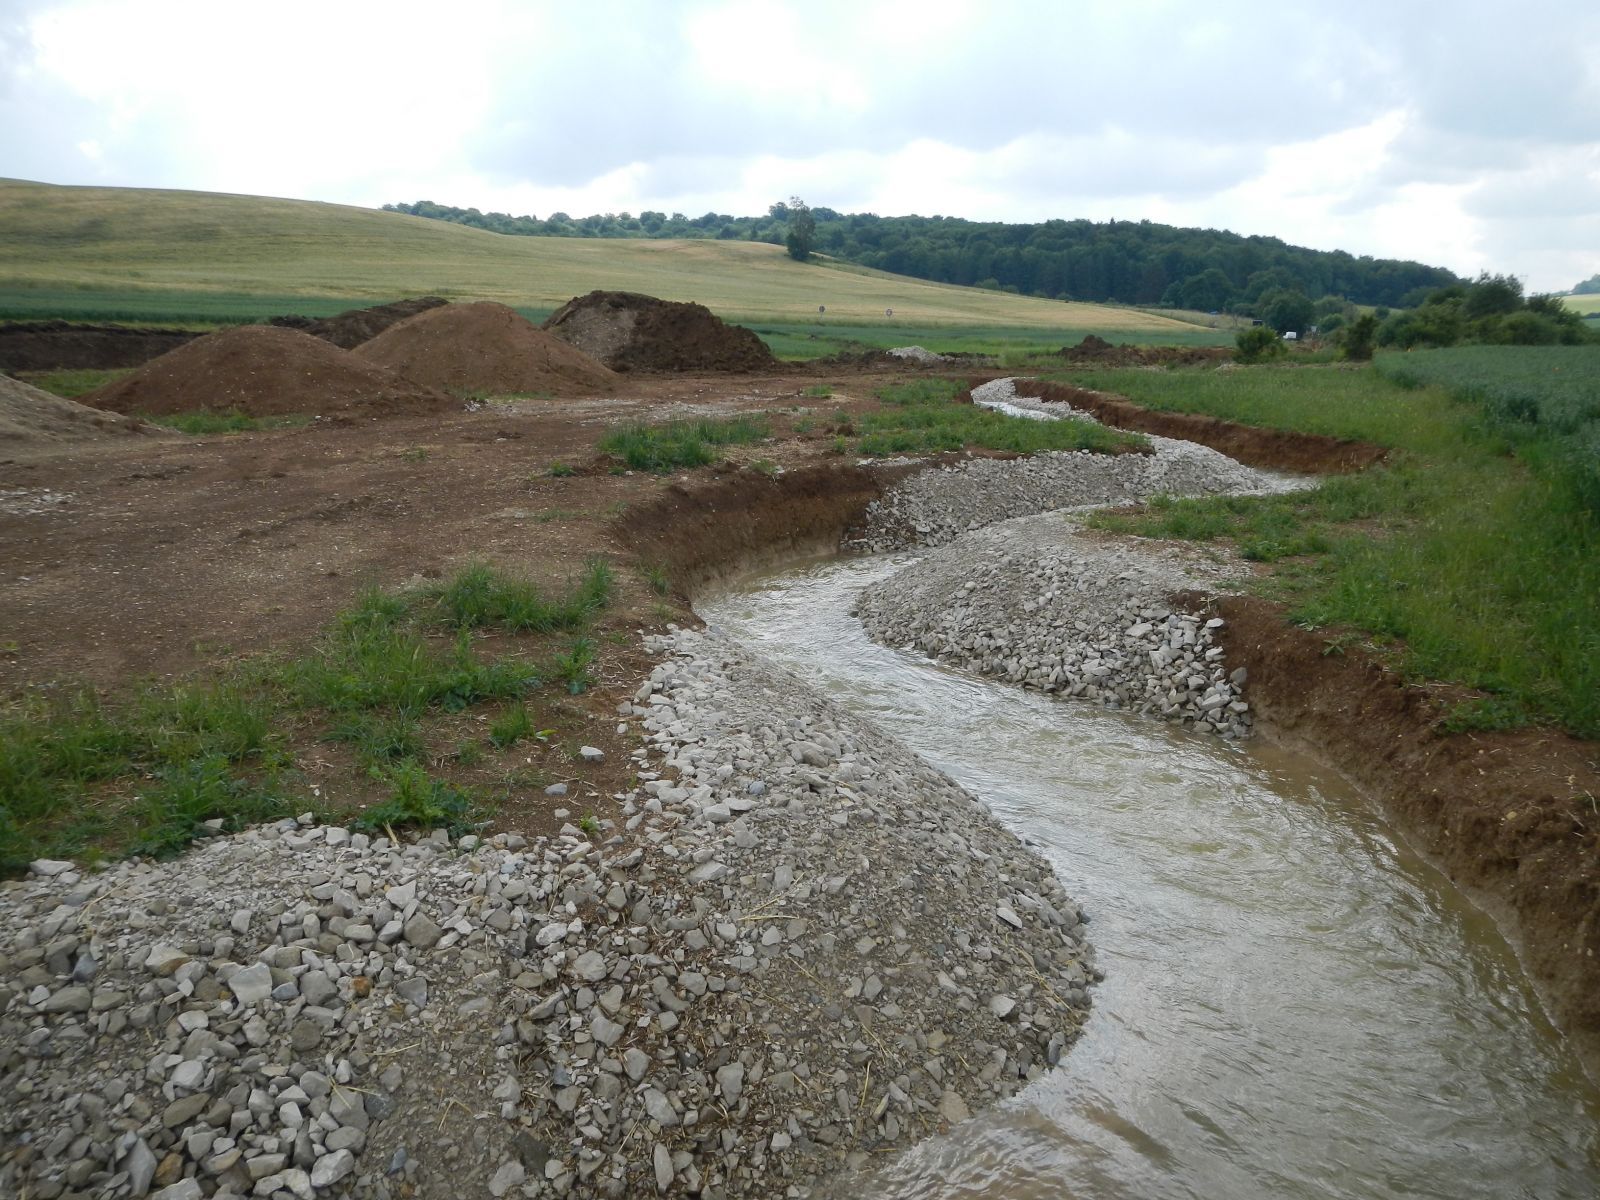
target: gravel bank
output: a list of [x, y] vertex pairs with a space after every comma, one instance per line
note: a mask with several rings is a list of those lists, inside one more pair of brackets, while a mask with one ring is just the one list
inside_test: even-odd
[[709, 1196], [803, 1195], [810, 1180], [915, 1140], [1011, 1093], [1059, 1059], [1085, 1018], [1093, 971], [1080, 915], [1041, 860], [1000, 827], [981, 804], [901, 746], [707, 634], [681, 632], [654, 647], [668, 657], [625, 709], [647, 735], [624, 830], [565, 830], [553, 839], [431, 837], [408, 845], [293, 821], [206, 843], [172, 863], [121, 863], [93, 876], [50, 861], [0, 890], [0, 1193], [33, 1197], [614, 1196], [696, 1192]]
[[[844, 547], [855, 552], [884, 552], [916, 545], [941, 546], [970, 531], [1016, 517], [1067, 508], [1129, 504], [1163, 493], [1178, 496], [1224, 493], [1255, 494], [1302, 487], [1300, 480], [1244, 466], [1212, 449], [1190, 442], [1151, 436], [1152, 453], [1111, 455], [1088, 452], [1050, 452], [1017, 459], [971, 459], [953, 467], [923, 472], [903, 482], [869, 508], [864, 532]], [[1064, 408], [1017, 396], [1012, 379], [1000, 379], [973, 389], [974, 403], [1035, 412], [1048, 419], [1093, 419]]]
[[1169, 596], [1186, 591], [1214, 591], [1236, 573], [1179, 550], [1102, 542], [1084, 537], [1066, 514], [1046, 514], [1016, 519], [966, 535], [866, 590], [855, 609], [869, 635], [881, 643], [914, 649], [967, 670], [1041, 691], [1150, 715], [1230, 738], [1246, 736], [1251, 724], [1242, 669], [1228, 672], [1213, 635], [1223, 622], [1174, 609]]

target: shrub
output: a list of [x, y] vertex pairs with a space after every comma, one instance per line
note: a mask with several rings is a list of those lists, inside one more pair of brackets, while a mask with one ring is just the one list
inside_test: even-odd
[[1267, 361], [1284, 355], [1287, 351], [1284, 344], [1272, 328], [1262, 325], [1241, 330], [1236, 336], [1236, 358], [1239, 362], [1251, 364]]

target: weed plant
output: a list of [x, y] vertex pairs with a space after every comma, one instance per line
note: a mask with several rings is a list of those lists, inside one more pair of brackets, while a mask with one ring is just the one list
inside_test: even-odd
[[192, 436], [206, 436], [300, 426], [307, 423], [309, 418], [298, 416], [283, 416], [263, 418], [252, 417], [237, 410], [227, 410], [220, 412], [201, 411], [155, 416], [142, 416], [143, 420]]
[[756, 442], [770, 435], [766, 421], [750, 417], [737, 417], [725, 420], [699, 420], [652, 425], [636, 424], [616, 430], [602, 438], [599, 444], [600, 451], [619, 457], [630, 469], [662, 473], [709, 464], [717, 460], [713, 447]]

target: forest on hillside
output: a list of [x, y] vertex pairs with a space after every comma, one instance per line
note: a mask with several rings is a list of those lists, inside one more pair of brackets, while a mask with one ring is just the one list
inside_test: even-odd
[[[1437, 289], [1463, 282], [1449, 270], [1419, 263], [1292, 246], [1279, 239], [1137, 221], [1054, 220], [1029, 224], [969, 221], [962, 218], [849, 214], [818, 206], [807, 210], [815, 223], [811, 251], [852, 263], [931, 281], [976, 286], [1052, 298], [1217, 311], [1252, 311], [1266, 294], [1292, 292], [1313, 299], [1338, 296], [1355, 304], [1408, 307]], [[384, 205], [385, 210], [446, 221], [503, 234], [601, 238], [696, 238], [755, 241], [783, 245], [793, 214], [788, 203], [774, 204], [763, 217], [737, 217], [712, 213], [692, 218], [680, 213], [605, 214], [574, 218], [560, 211], [542, 219], [421, 202]]]

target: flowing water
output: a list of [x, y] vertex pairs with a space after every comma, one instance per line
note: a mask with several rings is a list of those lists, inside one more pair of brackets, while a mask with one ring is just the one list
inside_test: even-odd
[[871, 643], [848, 612], [856, 592], [906, 558], [815, 563], [726, 592], [698, 605], [703, 618], [900, 738], [986, 801], [1012, 830], [1039, 846], [1085, 911], [1106, 981], [1097, 988], [1085, 1034], [1058, 1068], [1011, 1101], [917, 1148], [851, 1191], [858, 1196], [1245, 1200], [1256, 1197], [1600, 1197], [1600, 1095], [1547, 1021], [1510, 949], [1489, 920], [1443, 877], [1407, 850], [1370, 806], [1337, 778], [1302, 758], [1260, 746], [1241, 749], [1134, 718], [989, 683]]

